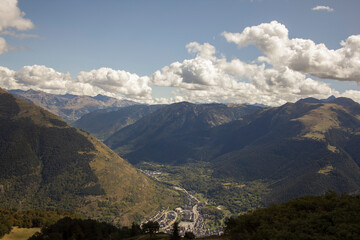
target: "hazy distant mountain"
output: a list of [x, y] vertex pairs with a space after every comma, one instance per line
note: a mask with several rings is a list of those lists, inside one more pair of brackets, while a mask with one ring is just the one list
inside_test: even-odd
[[115, 109], [114, 108], [99, 110], [86, 114], [80, 118], [80, 119], [73, 123], [73, 126], [84, 130], [92, 134], [98, 138], [103, 140], [107, 138], [117, 131], [125, 127], [134, 123], [138, 120], [147, 115], [165, 106], [166, 105], [135, 105]]
[[51, 94], [40, 91], [28, 90], [29, 91], [17, 90], [9, 90], [9, 92], [24, 99], [29, 102], [42, 107], [59, 116], [68, 122], [73, 122], [79, 119], [83, 115], [96, 110], [101, 109], [115, 107], [121, 107], [128, 106], [136, 104], [135, 102], [127, 100], [121, 100], [101, 95], [98, 95], [94, 97], [86, 96], [80, 96], [68, 94], [62, 95]]
[[116, 223], [129, 224], [145, 215], [153, 214], [159, 208], [173, 204], [178, 193], [168, 189], [143, 175], [94, 137], [82, 131], [71, 127], [58, 117], [41, 108], [14, 96], [0, 89], [0, 204], [3, 208], [32, 209], [59, 208], [79, 212], [89, 217]]
[[[360, 190], [360, 105], [348, 98], [331, 98], [325, 101], [311, 99], [301, 100], [296, 103], [288, 103], [280, 107], [263, 109], [246, 115], [240, 120], [230, 121], [237, 118], [227, 118], [225, 113], [229, 111], [225, 105], [195, 105], [187, 103], [174, 104], [161, 109], [145, 117], [134, 124], [123, 129], [111, 136], [106, 142], [110, 146], [131, 162], [148, 161], [173, 164], [195, 161], [204, 161], [211, 162], [214, 177], [221, 178], [232, 178], [240, 180], [249, 181], [260, 179], [270, 183], [271, 192], [267, 196], [267, 202], [277, 202], [286, 200], [305, 194], [320, 194], [329, 189], [341, 192], [354, 192]], [[222, 115], [218, 108], [223, 109]]]
[[202, 104], [194, 104], [186, 102], [182, 102], [166, 106], [146, 116], [135, 123], [117, 132], [108, 138], [105, 142], [109, 146], [125, 156], [130, 162], [135, 163], [143, 161], [174, 162], [185, 162], [202, 152], [201, 145], [206, 137], [201, 134], [214, 127], [239, 119], [243, 116], [263, 108], [249, 105]]

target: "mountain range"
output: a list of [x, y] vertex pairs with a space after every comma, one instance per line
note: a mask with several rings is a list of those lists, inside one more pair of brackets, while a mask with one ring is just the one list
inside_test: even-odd
[[[233, 185], [241, 199], [246, 195], [257, 192], [256, 187], [259, 183], [263, 192], [255, 196], [255, 204], [247, 204], [243, 206], [256, 206], [261, 199], [263, 205], [281, 202], [306, 194], [319, 195], [330, 189], [339, 192], [360, 193], [360, 105], [351, 99], [330, 97], [322, 100], [312, 98], [302, 99], [294, 103], [287, 103], [279, 107], [264, 107], [236, 104], [196, 104], [184, 102], [167, 105], [137, 105], [94, 110], [72, 124], [95, 135], [123, 158], [117, 155], [94, 137], [83, 131], [71, 127], [57, 116], [1, 90], [0, 125], [1, 134], [0, 199], [5, 207], [36, 208], [54, 207], [69, 210], [73, 209], [88, 216], [109, 221], [130, 223], [134, 218], [138, 220], [159, 208], [181, 201], [179, 194], [141, 174], [126, 161], [139, 167], [144, 163], [155, 163], [169, 170], [193, 178], [179, 181], [190, 190], [201, 191], [206, 197], [213, 197], [217, 194], [232, 195], [229, 185]], [[208, 190], [203, 186], [195, 186], [210, 180], [212, 185]], [[181, 172], [192, 168], [192, 173]], [[226, 201], [230, 201], [232, 197], [226, 197]]]
[[78, 120], [71, 125], [84, 130], [90, 133], [99, 139], [104, 140], [106, 139], [116, 132], [125, 127], [134, 123], [138, 120], [147, 115], [165, 106], [163, 105], [144, 105], [139, 104], [135, 105], [118, 108], [110, 108], [94, 111], [84, 115]]
[[3, 208], [15, 208], [20, 210], [33, 209], [62, 209], [80, 213], [84, 216], [118, 224], [130, 225], [132, 221], [138, 221], [164, 207], [171, 206], [182, 201], [181, 197], [178, 192], [174, 191], [163, 185], [148, 178], [94, 137], [85, 132], [72, 127], [57, 116], [0, 89], [0, 203]]
[[90, 112], [100, 109], [111, 108], [115, 108], [133, 105], [137, 103], [126, 99], [121, 100], [103, 95], [98, 95], [94, 97], [88, 96], [80, 96], [68, 94], [62, 95], [46, 93], [41, 91], [29, 90], [25, 91], [21, 90], [9, 90], [9, 92], [29, 102], [44, 108], [53, 113], [59, 116], [69, 123], [71, 123], [79, 119], [84, 115]]
[[[325, 100], [304, 99], [294, 103], [288, 103], [282, 106], [257, 110], [231, 119], [224, 117], [227, 107], [223, 105], [198, 105], [187, 103], [172, 104], [144, 117], [135, 123], [118, 131], [108, 138], [105, 143], [133, 164], [144, 162], [179, 165], [194, 162], [208, 162], [212, 171], [212, 177], [220, 179], [231, 178], [240, 181], [251, 181], [260, 180], [269, 183], [270, 192], [263, 198], [266, 205], [275, 202], [282, 202], [306, 194], [321, 194], [328, 190], [353, 193], [360, 190], [360, 118], [360, 105], [348, 98], [332, 98]], [[200, 108], [207, 108], [203, 112]], [[211, 110], [213, 106], [219, 107]]]
[[106, 139], [105, 143], [120, 154], [126, 157], [133, 164], [143, 161], [156, 161], [166, 163], [183, 163], [196, 157], [201, 152], [202, 146], [206, 140], [206, 132], [218, 126], [237, 120], [246, 115], [262, 108], [249, 105], [202, 104], [194, 104], [186, 102], [182, 102], [166, 106], [144, 117], [135, 123], [122, 129]]

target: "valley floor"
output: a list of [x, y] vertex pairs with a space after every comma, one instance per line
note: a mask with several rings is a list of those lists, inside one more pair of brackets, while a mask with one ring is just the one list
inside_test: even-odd
[[[216, 205], [215, 201], [211, 201], [204, 197], [203, 194], [195, 192], [194, 190], [188, 190], [181, 186], [181, 182], [172, 181], [177, 178], [176, 174], [168, 174], [170, 173], [157, 170], [141, 170], [140, 171], [157, 180], [172, 186], [176, 190], [185, 194], [187, 198], [187, 203], [174, 209], [164, 209], [158, 212], [153, 216], [145, 220], [148, 221], [157, 221], [160, 226], [160, 230], [166, 233], [171, 233], [173, 223], [177, 220], [180, 220], [179, 226], [180, 230], [180, 235], [184, 236], [185, 232], [193, 232], [196, 237], [218, 236], [223, 234], [224, 220], [232, 215], [231, 212], [221, 205]], [[227, 184], [225, 187], [229, 187]], [[202, 181], [198, 179], [197, 181]]]

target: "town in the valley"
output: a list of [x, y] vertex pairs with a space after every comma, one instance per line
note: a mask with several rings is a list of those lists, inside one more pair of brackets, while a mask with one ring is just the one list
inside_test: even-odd
[[[174, 190], [175, 189], [182, 192], [186, 195], [187, 199], [186, 205], [181, 206], [174, 209], [163, 209], [150, 218], [146, 219], [146, 221], [154, 221], [158, 222], [160, 227], [160, 231], [168, 233], [172, 232], [173, 225], [177, 220], [179, 223], [179, 235], [184, 236], [186, 232], [192, 232], [197, 237], [201, 237], [215, 235], [223, 235], [223, 228], [214, 229], [210, 229], [207, 225], [205, 220], [208, 216], [205, 214], [201, 214], [201, 209], [209, 203], [203, 202], [195, 197], [195, 192], [187, 190], [179, 186], [174, 186]], [[157, 179], [156, 176], [162, 174], [159, 171], [141, 170], [145, 174], [154, 178]]]

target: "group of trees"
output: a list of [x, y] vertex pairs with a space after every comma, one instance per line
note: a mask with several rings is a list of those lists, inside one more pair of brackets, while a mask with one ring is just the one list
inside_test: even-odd
[[80, 215], [69, 212], [58, 210], [36, 210], [18, 211], [14, 209], [0, 209], [0, 239], [4, 235], [10, 232], [13, 226], [17, 226], [23, 228], [44, 227], [49, 226], [55, 223], [63, 217], [80, 218], [82, 217]]
[[[151, 238], [157, 239], [155, 235], [159, 230], [160, 227], [158, 222], [150, 221], [141, 225], [133, 223], [131, 227], [126, 227], [118, 228], [110, 224], [103, 222], [99, 222], [94, 220], [74, 219], [66, 217], [49, 226], [43, 227], [41, 233], [37, 233], [30, 238], [30, 240], [70, 240], [74, 239], [79, 240], [101, 240], [105, 239], [120, 240], [129, 238], [143, 234], [149, 234]], [[172, 240], [179, 240], [180, 238], [178, 224], [176, 221], [173, 227], [173, 234], [168, 237]], [[185, 233], [185, 239], [194, 239], [195, 235], [190, 232]]]
[[256, 239], [314, 239], [360, 239], [360, 196], [338, 195], [334, 192], [328, 192], [323, 196], [307, 196], [294, 199], [278, 205], [273, 205], [267, 208], [258, 209], [239, 216], [236, 218], [230, 218], [226, 223], [226, 233], [231, 235], [232, 239], [240, 240], [245, 239], [249, 240]]
[[[143, 234], [148, 234], [155, 237], [154, 235], [159, 231], [160, 227], [158, 222], [150, 221], [141, 225], [133, 223], [131, 227], [125, 227], [119, 228], [107, 223], [88, 219], [83, 219], [80, 215], [69, 212], [58, 210], [38, 210], [18, 211], [14, 209], [0, 209], [0, 238], [11, 231], [13, 226], [17, 226], [23, 228], [32, 228], [34, 227], [41, 228], [41, 233], [37, 233], [29, 239], [32, 240], [46, 240], [44, 239], [59, 240], [75, 239], [80, 240], [101, 240], [106, 239], [119, 240]], [[177, 221], [173, 227], [173, 233], [170, 238], [174, 240], [180, 239], [178, 224]], [[191, 239], [195, 238], [194, 234], [190, 233], [186, 233], [184, 238]]]
[[138, 225], [133, 224], [132, 228], [122, 227], [124, 228], [118, 228], [112, 225], [107, 223], [89, 219], [85, 220], [79, 219], [72, 219], [67, 217], [60, 220], [56, 223], [48, 227], [42, 229], [41, 233], [37, 233], [28, 240], [68, 240], [72, 239], [81, 240], [99, 240], [108, 239], [117, 240], [124, 239], [129, 237], [138, 235], [139, 233], [137, 231]]
[[[157, 222], [150, 221], [148, 222], [143, 224], [142, 227], [142, 232], [144, 233], [148, 233], [151, 235], [159, 231], [159, 223]], [[176, 221], [173, 225], [171, 240], [177, 240], [181, 239], [179, 231], [179, 223], [177, 222]], [[195, 235], [191, 232], [186, 232], [184, 238], [187, 239], [194, 239], [195, 237]]]

